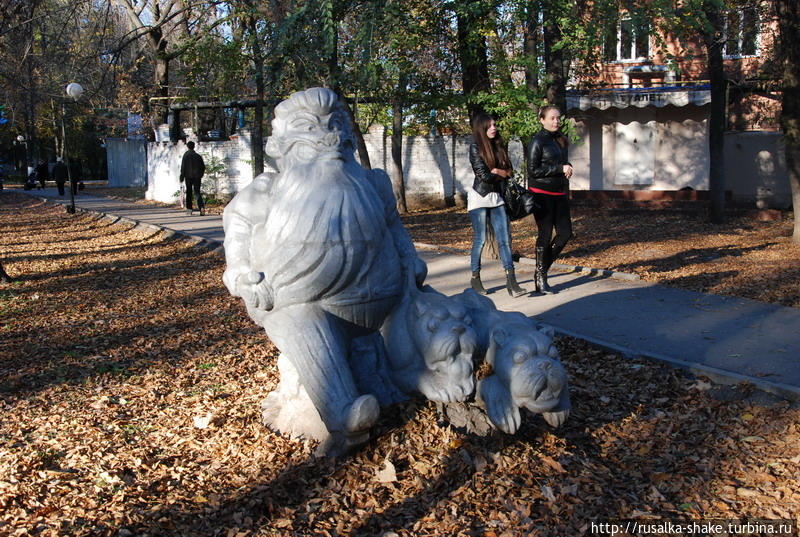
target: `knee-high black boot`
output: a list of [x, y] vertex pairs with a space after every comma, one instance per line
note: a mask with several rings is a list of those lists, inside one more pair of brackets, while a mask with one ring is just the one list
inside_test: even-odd
[[470, 283], [473, 290], [479, 294], [484, 295], [488, 294], [484, 287], [483, 288], [482, 282], [480, 276], [480, 271], [472, 272], [471, 282]]
[[548, 284], [547, 279], [547, 270], [549, 267], [547, 264], [547, 252], [548, 248], [542, 247], [536, 247], [536, 266], [535, 279], [536, 291], [537, 291], [543, 294], [551, 294], [553, 293]]

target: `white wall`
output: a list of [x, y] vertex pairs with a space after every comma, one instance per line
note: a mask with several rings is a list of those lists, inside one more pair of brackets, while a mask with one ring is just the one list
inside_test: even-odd
[[[472, 139], [469, 135], [459, 136], [416, 136], [404, 137], [402, 159], [407, 200], [410, 205], [442, 205], [445, 200], [462, 205], [466, 204], [466, 189], [473, 184], [474, 176], [468, 157], [468, 150]], [[374, 128], [364, 135], [372, 168], [383, 168], [391, 175], [391, 138], [382, 128]], [[523, 155], [521, 143], [512, 141], [509, 145], [510, 158], [516, 170], [521, 170]]]
[[[609, 109], [604, 111], [593, 110], [585, 113], [577, 125], [580, 138], [570, 149], [570, 160], [575, 168], [575, 174], [570, 182], [572, 190], [620, 190], [635, 189], [658, 190], [677, 190], [687, 186], [697, 190], [707, 190], [709, 183], [709, 164], [707, 122], [705, 108], [683, 107]], [[637, 138], [641, 136], [646, 136], [645, 141]]]
[[[243, 133], [235, 140], [220, 142], [196, 142], [195, 151], [204, 156], [207, 166], [211, 156], [221, 159], [226, 167], [217, 186], [217, 196], [233, 195], [253, 180], [250, 152], [250, 141], [248, 133]], [[187, 148], [183, 141], [174, 144], [167, 142], [155, 142], [148, 144], [148, 188], [146, 192], [146, 199], [170, 203], [177, 201], [180, 187], [179, 176], [181, 159]]]
[[[616, 153], [617, 124], [642, 123], [641, 109], [635, 108], [585, 112], [577, 126], [580, 139], [570, 147], [570, 159], [576, 170], [570, 183], [573, 190], [623, 190], [633, 188], [652, 190], [676, 190], [688, 186], [697, 190], [707, 190], [709, 171], [707, 120], [707, 107], [686, 106], [655, 109], [654, 135], [652, 184], [631, 186], [617, 183], [618, 167], [626, 164]], [[441, 206], [447, 201], [464, 205], [466, 197], [466, 189], [472, 185], [474, 176], [467, 157], [471, 136], [404, 136], [403, 161], [407, 200], [410, 206]], [[755, 132], [751, 133], [727, 133], [725, 140], [725, 165], [726, 189], [733, 191], [734, 197], [745, 200], [768, 199], [771, 205], [784, 206], [791, 203], [784, 153], [780, 133]], [[174, 203], [179, 187], [178, 179], [181, 157], [186, 150], [185, 143], [155, 142], [148, 146], [148, 199]], [[249, 138], [245, 132], [238, 140], [223, 142], [198, 142], [196, 149], [201, 154], [214, 155], [222, 159], [228, 170], [218, 186], [218, 195], [234, 194], [252, 181]], [[364, 135], [373, 168], [384, 168], [391, 174], [391, 141], [381, 128]], [[523, 153], [520, 142], [511, 142], [509, 150], [514, 168], [522, 173]], [[653, 121], [650, 113], [646, 119]]]
[[760, 201], [767, 208], [785, 209], [792, 206], [791, 190], [785, 158], [785, 148], [782, 133], [776, 132], [753, 131], [755, 132], [734, 132], [725, 134], [725, 163], [724, 167], [726, 182], [725, 188], [732, 191], [735, 199], [739, 201]]

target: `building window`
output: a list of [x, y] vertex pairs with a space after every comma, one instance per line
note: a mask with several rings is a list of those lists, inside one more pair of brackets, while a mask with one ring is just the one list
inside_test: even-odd
[[632, 19], [622, 19], [616, 26], [611, 28], [607, 33], [604, 43], [604, 56], [606, 61], [636, 61], [646, 60], [649, 55], [649, 30], [647, 24], [638, 22]]
[[731, 11], [727, 14], [725, 22], [725, 30], [726, 40], [723, 51], [724, 58], [736, 58], [757, 55], [758, 21], [757, 12], [755, 8], [746, 8], [738, 11]]

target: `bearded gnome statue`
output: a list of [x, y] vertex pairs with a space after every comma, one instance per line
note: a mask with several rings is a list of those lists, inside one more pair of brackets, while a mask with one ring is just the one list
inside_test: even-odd
[[[319, 454], [336, 455], [368, 439], [369, 430], [379, 417], [379, 399], [384, 403], [398, 399], [365, 387], [356, 377], [376, 378], [388, 370], [384, 383], [391, 384], [392, 359], [388, 359], [380, 330], [398, 307], [420, 293], [427, 272], [400, 220], [390, 181], [383, 170], [366, 170], [355, 161], [348, 113], [334, 92], [320, 87], [294, 93], [275, 108], [272, 134], [267, 143], [267, 154], [275, 159], [278, 171], [263, 173], [234, 197], [224, 211], [226, 269], [222, 279], [232, 295], [243, 298], [251, 318], [261, 326], [280, 351], [281, 386], [265, 400], [265, 420], [274, 428], [320, 439]], [[417, 370], [403, 362], [403, 382], [395, 382], [401, 392], [414, 391], [407, 379], [419, 379], [419, 392], [432, 399], [440, 395], [445, 402], [467, 399], [473, 387], [469, 343], [466, 348], [448, 346], [449, 359], [436, 361], [420, 356]], [[457, 341], [471, 341], [472, 328], [459, 322]], [[449, 384], [439, 371], [455, 371], [458, 378]], [[376, 374], [356, 371], [368, 361]], [[292, 386], [286, 387], [284, 381], [291, 378]], [[424, 369], [433, 362], [435, 370]]]

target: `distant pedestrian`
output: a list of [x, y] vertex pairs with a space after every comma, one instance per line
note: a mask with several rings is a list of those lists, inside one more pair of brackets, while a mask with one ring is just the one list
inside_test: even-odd
[[73, 195], [77, 195], [79, 190], [84, 190], [84, 184], [82, 180], [82, 165], [80, 161], [76, 159], [69, 160], [70, 183], [73, 191]]
[[[535, 280], [536, 290], [544, 294], [553, 293], [547, 282], [548, 270], [572, 236], [572, 227], [569, 202], [569, 180], [573, 174], [573, 168], [568, 159], [568, 138], [560, 131], [561, 113], [557, 107], [549, 105], [541, 108], [539, 114], [542, 130], [535, 135], [528, 148], [528, 188], [534, 193], [536, 209], [534, 215], [538, 230], [536, 245], [536, 267]], [[554, 227], [557, 234], [552, 238]]]
[[205, 207], [201, 192], [201, 180], [205, 172], [205, 165], [202, 157], [194, 151], [195, 144], [191, 140], [187, 144], [188, 150], [183, 154], [180, 172], [180, 182], [186, 182], [186, 205], [187, 213], [191, 214], [193, 209], [193, 190], [196, 197], [201, 216], [205, 214]]
[[37, 178], [41, 189], [46, 188], [46, 181], [49, 180], [49, 172], [48, 165], [46, 160], [42, 160], [36, 168]]
[[502, 264], [506, 274], [506, 289], [513, 298], [526, 294], [527, 290], [519, 286], [516, 280], [510, 244], [510, 236], [508, 220], [502, 195], [504, 183], [512, 176], [513, 171], [504, 142], [497, 129], [494, 118], [486, 114], [478, 114], [473, 121], [473, 141], [469, 149], [469, 159], [475, 175], [473, 187], [467, 191], [467, 208], [473, 228], [473, 239], [471, 253], [471, 287], [480, 294], [486, 294], [480, 277], [481, 263], [481, 253], [486, 240], [488, 224], [492, 224]]
[[52, 173], [52, 177], [55, 182], [58, 189], [59, 196], [63, 196], [65, 192], [65, 184], [68, 178], [68, 172], [67, 167], [64, 163], [62, 158], [58, 157], [56, 162], [53, 167]]

